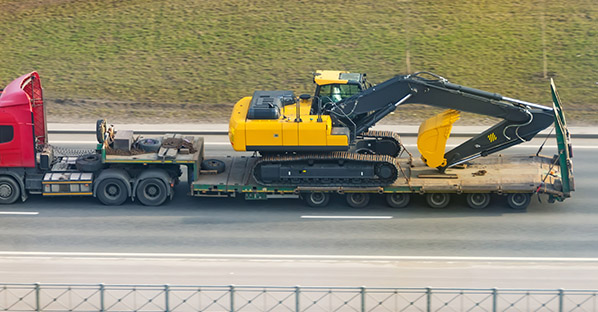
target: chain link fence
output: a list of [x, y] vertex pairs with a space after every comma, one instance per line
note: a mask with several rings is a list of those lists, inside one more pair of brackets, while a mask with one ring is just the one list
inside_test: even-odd
[[68, 285], [60, 284], [0, 284], [0, 311], [215, 311], [293, 311], [297, 312], [320, 311], [423, 311], [427, 312], [434, 311], [598, 311], [598, 290], [528, 289], [464, 289], [442, 288], [380, 288], [358, 287], [309, 287], [245, 286], [185, 286], [163, 285], [115, 285], [93, 284]]

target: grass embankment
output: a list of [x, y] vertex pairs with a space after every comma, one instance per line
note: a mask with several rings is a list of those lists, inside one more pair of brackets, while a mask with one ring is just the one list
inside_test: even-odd
[[[82, 0], [3, 0], [0, 12], [1, 45], [0, 86], [33, 69], [41, 72], [51, 120], [77, 119], [90, 120], [100, 117], [125, 120], [150, 117], [172, 122], [225, 121], [234, 102], [258, 89], [290, 89], [298, 93], [312, 93], [311, 72], [317, 69], [340, 69], [368, 73], [373, 82], [380, 82], [395, 75], [423, 70], [436, 72], [454, 82], [533, 102], [550, 104], [548, 77], [555, 78], [566, 107], [570, 123], [598, 123], [598, 3], [594, 0], [561, 0], [450, 1], [423, 0], [417, 1], [373, 0], [349, 1], [335, 0], [315, 1], [229, 0], [131, 0], [127, 1], [105, 0], [92, 1]], [[420, 120], [419, 109], [394, 115]]]

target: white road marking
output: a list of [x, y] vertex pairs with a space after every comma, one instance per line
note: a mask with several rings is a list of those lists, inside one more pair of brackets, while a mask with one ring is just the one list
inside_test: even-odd
[[123, 259], [170, 259], [174, 260], [183, 259], [234, 259], [257, 260], [335, 260], [374, 261], [459, 261], [486, 262], [561, 262], [572, 263], [589, 262], [598, 263], [598, 258], [590, 258], [540, 257], [466, 257], [444, 256], [372, 256], [350, 255], [283, 255], [261, 254], [195, 254], [173, 253], [108, 253], [86, 252], [36, 252], [14, 251], [0, 251], [0, 257], [52, 257], [75, 258], [99, 258], [112, 259], [116, 258]]
[[23, 212], [13, 211], [15, 212], [7, 211], [0, 211], [0, 215], [37, 215], [40, 213], [38, 212]]
[[391, 219], [394, 217], [390, 216], [311, 216], [307, 215], [305, 216], [301, 216], [301, 218], [310, 219]]

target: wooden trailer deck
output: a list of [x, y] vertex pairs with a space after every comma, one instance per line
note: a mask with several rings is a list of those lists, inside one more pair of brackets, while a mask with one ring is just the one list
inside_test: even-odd
[[461, 168], [450, 168], [442, 175], [437, 170], [427, 167], [420, 159], [413, 159], [413, 164], [409, 164], [409, 159], [397, 159], [401, 169], [397, 180], [391, 185], [380, 187], [339, 187], [285, 186], [277, 187], [260, 185], [252, 177], [251, 170], [257, 159], [256, 157], [235, 156], [219, 157], [213, 157], [222, 161], [227, 165], [225, 171], [219, 174], [201, 174], [192, 184], [192, 191], [196, 196], [223, 195], [232, 195], [238, 193], [295, 194], [301, 192], [318, 191], [346, 193], [353, 192], [384, 193], [522, 193], [531, 193], [537, 190], [543, 193], [559, 194], [560, 176], [558, 165], [552, 166], [553, 161], [551, 157], [540, 156], [502, 155], [498, 154], [473, 160]]

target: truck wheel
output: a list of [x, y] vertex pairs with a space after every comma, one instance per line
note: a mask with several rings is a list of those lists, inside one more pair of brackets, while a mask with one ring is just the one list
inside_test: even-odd
[[96, 153], [92, 153], [94, 154], [90, 154], [79, 156], [75, 162], [77, 170], [89, 172], [94, 172], [100, 170], [103, 166], [100, 155]]
[[411, 197], [409, 193], [388, 193], [390, 194], [386, 194], [386, 200], [388, 205], [393, 208], [402, 208], [406, 207], [409, 203]]
[[225, 164], [223, 161], [216, 159], [207, 159], [201, 162], [201, 169], [204, 170], [214, 170], [218, 173], [221, 173], [225, 171]]
[[428, 193], [426, 196], [426, 200], [429, 207], [434, 208], [443, 208], [447, 207], [450, 201], [450, 194], [446, 193]]
[[507, 196], [507, 202], [508, 204], [511, 209], [520, 210], [524, 210], [527, 208], [531, 201], [531, 195], [528, 193], [512, 193]]
[[109, 178], [102, 181], [98, 186], [96, 195], [99, 200], [105, 205], [112, 205], [114, 206], [123, 204], [128, 197], [126, 185], [119, 179]]
[[17, 182], [13, 179], [9, 177], [5, 176], [0, 176], [0, 204], [11, 204], [15, 202], [20, 196], [20, 188]]
[[154, 178], [150, 178], [141, 181], [137, 187], [136, 194], [137, 198], [143, 205], [150, 206], [158, 206], [162, 204], [166, 200], [168, 196], [166, 187], [162, 181], [158, 179]]
[[346, 200], [349, 205], [350, 206], [354, 208], [363, 208], [367, 206], [370, 200], [370, 194], [366, 193], [347, 193], [346, 196]]
[[312, 192], [304, 194], [304, 198], [306, 202], [310, 207], [314, 207], [318, 208], [320, 207], [324, 207], [328, 204], [330, 200], [330, 196], [328, 193], [320, 192]]
[[470, 193], [466, 195], [466, 201], [470, 208], [475, 209], [482, 209], [486, 208], [489, 204], [491, 199], [491, 197], [489, 193]]

